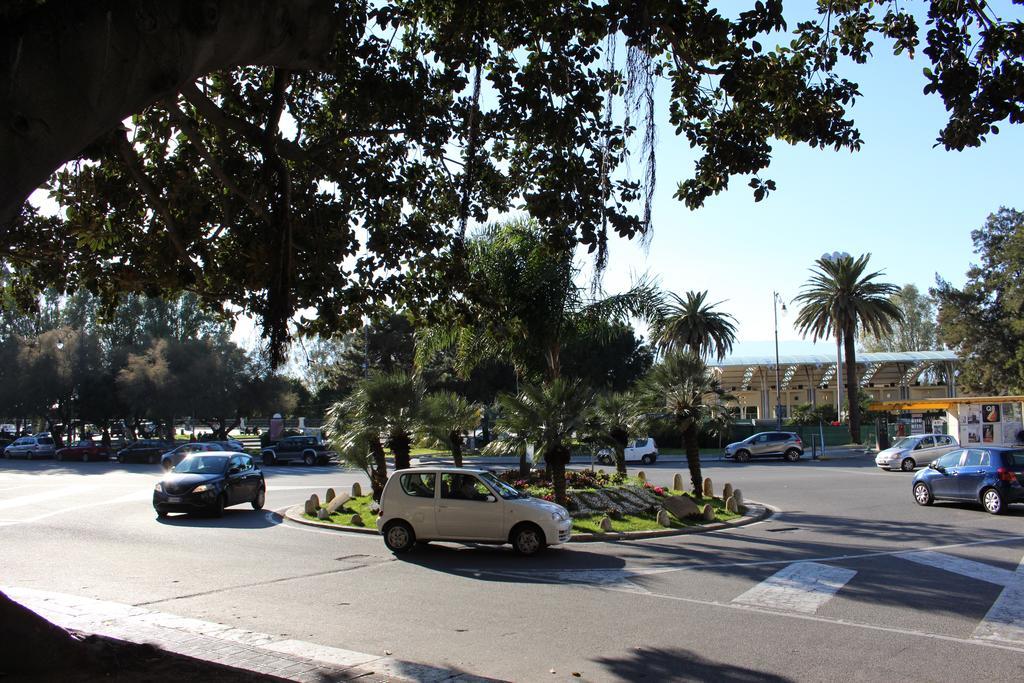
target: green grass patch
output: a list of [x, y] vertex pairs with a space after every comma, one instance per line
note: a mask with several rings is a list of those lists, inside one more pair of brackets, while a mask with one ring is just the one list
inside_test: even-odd
[[[611, 519], [612, 533], [636, 531], [653, 531], [666, 529], [657, 522], [656, 516], [636, 515], [624, 515], [619, 519]], [[728, 512], [725, 508], [725, 502], [719, 498], [695, 497], [688, 493], [681, 494], [690, 497], [701, 509], [706, 503], [711, 503], [715, 513], [715, 522], [724, 522], [734, 520], [743, 516], [744, 507], [739, 514]], [[573, 516], [573, 532], [578, 533], [587, 533], [600, 534], [605, 533], [600, 528], [600, 522], [604, 515]], [[702, 526], [712, 522], [706, 522], [700, 517], [689, 518], [680, 520], [670, 514], [670, 529], [678, 529]]]
[[[344, 506], [334, 513], [327, 520], [321, 520], [315, 515], [302, 514], [304, 518], [309, 520], [329, 523], [347, 527], [360, 528], [351, 522], [352, 516], [358, 513], [363, 523], [364, 528], [376, 529], [376, 514], [370, 509], [372, 502], [372, 496], [366, 495], [349, 499]], [[326, 505], [320, 507], [326, 508]]]

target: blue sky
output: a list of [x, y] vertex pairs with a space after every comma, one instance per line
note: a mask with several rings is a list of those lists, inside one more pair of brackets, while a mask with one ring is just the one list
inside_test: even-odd
[[[1020, 208], [1020, 161], [1024, 156], [1024, 129], [1007, 124], [981, 148], [954, 153], [933, 145], [946, 116], [940, 99], [922, 95], [924, 58], [893, 57], [879, 44], [871, 64], [849, 68], [845, 75], [859, 84], [862, 95], [852, 112], [866, 144], [858, 153], [776, 144], [771, 167], [760, 175], [775, 180], [779, 189], [759, 204], [754, 202], [745, 177], [734, 178], [730, 191], [709, 200], [703, 209], [691, 212], [672, 197], [677, 181], [686, 177], [694, 157], [689, 147], [664, 122], [659, 128], [658, 169], [653, 238], [647, 251], [635, 243], [615, 239], [604, 283], [609, 292], [627, 287], [632, 273], [647, 272], [659, 278], [663, 288], [680, 293], [688, 289], [709, 290], [709, 297], [738, 319], [738, 355], [768, 352], [773, 335], [772, 292], [777, 289], [787, 302], [798, 294], [814, 261], [825, 252], [872, 253], [871, 266], [885, 272], [885, 280], [901, 285], [911, 282], [923, 290], [934, 284], [936, 274], [959, 285], [974, 257], [970, 232], [1001, 206]], [[779, 334], [783, 351], [827, 350], [803, 341], [791, 324], [796, 312], [780, 315]]]

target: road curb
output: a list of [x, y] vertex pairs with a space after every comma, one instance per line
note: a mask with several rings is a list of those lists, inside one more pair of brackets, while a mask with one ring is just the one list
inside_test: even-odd
[[[772, 506], [754, 501], [747, 501], [747, 514], [735, 520], [679, 529], [669, 529], [650, 531], [612, 532], [601, 534], [587, 533], [573, 534], [569, 542], [601, 542], [627, 540], [640, 540], [709, 532], [741, 527], [766, 519], [779, 510]], [[299, 524], [328, 529], [342, 533], [351, 533], [367, 535], [380, 535], [377, 529], [342, 526], [317, 520], [311, 520], [304, 517], [304, 505], [297, 505], [285, 510], [284, 517]]]

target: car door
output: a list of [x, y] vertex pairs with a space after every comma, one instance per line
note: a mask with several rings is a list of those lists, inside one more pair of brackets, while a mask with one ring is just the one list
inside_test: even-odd
[[399, 491], [392, 494], [388, 489], [388, 498], [385, 502], [385, 509], [388, 514], [393, 514], [404, 519], [410, 523], [417, 538], [430, 539], [438, 537], [436, 521], [437, 507], [436, 484], [437, 474], [433, 472], [406, 472], [398, 476]]
[[957, 480], [960, 497], [966, 499], [978, 499], [980, 486], [990, 471], [992, 457], [988, 449], [971, 448], [966, 450], [966, 455], [959, 469]]
[[940, 457], [934, 463], [934, 467], [930, 469], [931, 475], [928, 480], [934, 497], [941, 498], [960, 498], [959, 481], [959, 463], [966, 452], [962, 450], [957, 450]]
[[244, 464], [241, 456], [232, 456], [229, 462], [225, 488], [227, 495], [227, 504], [230, 505], [250, 499], [247, 495], [246, 486], [246, 475], [244, 469]]
[[934, 436], [926, 435], [921, 438], [911, 455], [918, 465], [926, 465], [936, 460], [942, 453], [938, 452]]
[[959, 448], [959, 446], [953, 437], [948, 435], [935, 435], [936, 449], [938, 453], [937, 457], [938, 457]]
[[752, 458], [767, 454], [769, 449], [768, 434], [758, 434], [750, 441], [750, 450]]
[[441, 473], [440, 489], [436, 516], [438, 536], [442, 538], [489, 541], [504, 540], [504, 507], [499, 497], [493, 495], [488, 487], [472, 473]]

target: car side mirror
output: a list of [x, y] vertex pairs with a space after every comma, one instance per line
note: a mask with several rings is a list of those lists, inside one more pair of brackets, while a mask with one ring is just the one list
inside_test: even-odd
[[945, 467], [941, 465], [936, 462], [933, 462], [929, 464], [929, 468], [942, 472], [945, 472]]
[[491, 503], [496, 502], [496, 500], [495, 496], [491, 495], [487, 495], [485, 499], [487, 503], [488, 502]]
[[919, 443], [915, 445], [914, 450], [919, 450], [923, 448], [923, 444], [921, 443]]

